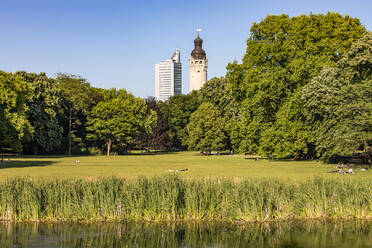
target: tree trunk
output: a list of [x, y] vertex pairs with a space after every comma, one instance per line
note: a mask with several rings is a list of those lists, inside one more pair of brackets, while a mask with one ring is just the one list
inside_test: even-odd
[[69, 115], [69, 124], [68, 139], [68, 155], [71, 155], [72, 138], [71, 132], [72, 130], [72, 111], [70, 106]]
[[34, 148], [33, 146], [34, 150], [33, 148], [34, 152], [34, 155], [38, 155], [38, 148], [36, 143], [34, 143]]
[[109, 138], [106, 142], [107, 146], [107, 156], [110, 156], [110, 150], [112, 142], [113, 141]]

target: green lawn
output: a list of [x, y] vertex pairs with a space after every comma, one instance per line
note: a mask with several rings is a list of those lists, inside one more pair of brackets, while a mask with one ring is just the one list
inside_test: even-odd
[[[169, 174], [168, 169], [179, 170], [185, 168], [189, 170], [185, 172], [178, 172], [178, 174], [189, 178], [212, 177], [229, 178], [233, 179], [242, 178], [288, 178], [292, 180], [303, 180], [317, 176], [338, 178], [339, 177], [345, 177], [372, 178], [372, 170], [364, 172], [357, 168], [354, 175], [349, 175], [331, 174], [327, 172], [335, 169], [335, 165], [324, 164], [314, 161], [272, 161], [263, 159], [256, 161], [249, 159], [245, 159], [245, 156], [239, 155], [203, 156], [198, 153], [192, 152], [178, 152], [176, 153], [148, 154], [139, 154], [120, 156], [84, 156], [74, 157], [64, 156], [22, 157], [0, 164], [0, 180], [10, 177], [21, 176], [60, 178], [93, 178], [103, 176], [108, 177], [112, 176], [125, 177], [164, 175]], [[79, 165], [73, 165], [76, 160], [80, 161]]]

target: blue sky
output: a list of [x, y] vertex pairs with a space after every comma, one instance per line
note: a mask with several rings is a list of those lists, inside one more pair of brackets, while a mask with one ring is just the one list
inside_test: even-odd
[[45, 72], [52, 77], [58, 72], [66, 72], [79, 75], [85, 78], [95, 87], [108, 88], [126, 88], [137, 96], [144, 97], [154, 95], [154, 64], [169, 58], [177, 48], [181, 50], [181, 60], [183, 67], [183, 93], [188, 93], [188, 59], [192, 50], [197, 26], [202, 28], [203, 45], [209, 60], [208, 78], [225, 75], [225, 66], [234, 60], [240, 61], [245, 51], [245, 44], [252, 23], [258, 22], [269, 14], [280, 14], [285, 13], [291, 16], [313, 13], [325, 13], [332, 11], [358, 18], [367, 29], [372, 30], [372, 1], [368, 0], [309, 1], [277, 0], [246, 1], [242, 0], [223, 1], [219, 0], [203, 0], [171, 1], [167, 0], [149, 1], [140, 0], [134, 1], [124, 0], [120, 1], [98, 0], [81, 1], [77, 0], [0, 0], [0, 70], [11, 72], [22, 70], [30, 72]]

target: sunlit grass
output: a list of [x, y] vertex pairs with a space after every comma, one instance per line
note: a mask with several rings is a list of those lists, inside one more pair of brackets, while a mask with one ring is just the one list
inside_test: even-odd
[[[34, 156], [12, 159], [8, 162], [0, 164], [0, 181], [9, 177], [20, 176], [40, 177], [49, 178], [85, 178], [108, 177], [113, 176], [118, 177], [135, 178], [138, 176], [156, 176], [169, 174], [169, 169], [178, 170], [187, 168], [187, 172], [177, 172], [181, 177], [194, 178], [226, 178], [238, 180], [246, 178], [288, 178], [295, 181], [300, 181], [317, 176], [329, 178], [343, 178], [347, 177], [358, 178], [372, 178], [372, 170], [363, 172], [357, 168], [355, 175], [344, 175], [327, 173], [334, 169], [335, 165], [324, 164], [314, 161], [272, 161], [263, 159], [258, 161], [247, 159], [242, 155], [203, 156], [198, 153], [192, 152], [179, 152], [174, 153], [150, 155], [142, 154], [105, 157], [107, 156], [88, 156], [70, 157], [56, 156], [34, 157]], [[81, 162], [77, 165], [73, 164], [77, 160]]]

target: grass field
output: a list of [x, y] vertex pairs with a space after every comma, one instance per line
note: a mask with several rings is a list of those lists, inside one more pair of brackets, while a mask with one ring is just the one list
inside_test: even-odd
[[[178, 170], [187, 168], [187, 172], [177, 172], [178, 175], [189, 178], [214, 177], [233, 179], [242, 178], [288, 178], [296, 181], [300, 181], [319, 176], [329, 178], [351, 177], [356, 178], [372, 178], [372, 169], [364, 172], [357, 168], [354, 175], [342, 175], [328, 172], [335, 169], [335, 165], [325, 164], [314, 161], [273, 161], [262, 159], [258, 161], [251, 159], [247, 159], [242, 155], [203, 156], [195, 152], [178, 152], [176, 153], [144, 154], [138, 153], [130, 155], [105, 157], [107, 156], [44, 156], [38, 157], [34, 156], [17, 158], [11, 158], [10, 162], [0, 163], [0, 180], [12, 177], [23, 177], [28, 176], [32, 177], [55, 178], [85, 178], [108, 177], [114, 176], [119, 177], [129, 177], [163, 175], [170, 174], [169, 169]], [[79, 165], [73, 165], [76, 160], [80, 161]]]
[[[248, 159], [240, 155], [203, 156], [194, 152], [179, 152], [177, 153], [141, 154], [108, 157], [102, 156], [59, 157], [55, 156], [35, 157], [22, 157], [0, 164], [0, 220], [20, 221], [111, 221], [132, 220], [136, 221], [153, 220], [221, 220], [267, 221], [300, 218], [372, 218], [372, 170], [361, 171], [360, 167], [355, 169], [355, 174], [345, 175], [327, 172], [335, 169], [335, 165], [324, 164], [314, 161], [277, 161]], [[185, 172], [168, 172], [186, 168]], [[76, 160], [81, 162], [77, 165], [73, 165]]]

